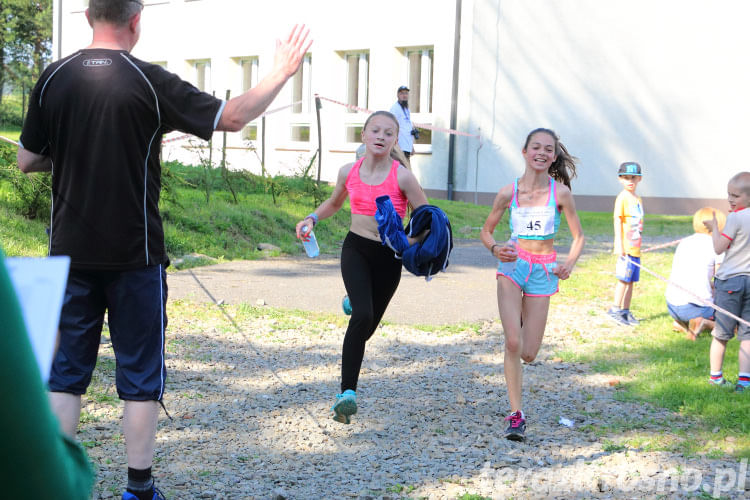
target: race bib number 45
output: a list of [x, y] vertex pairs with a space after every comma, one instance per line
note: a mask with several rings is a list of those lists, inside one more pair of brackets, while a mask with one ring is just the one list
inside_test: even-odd
[[541, 237], [553, 234], [555, 229], [554, 227], [555, 217], [555, 207], [544, 206], [542, 207], [519, 207], [514, 210], [513, 215], [513, 227], [517, 230], [519, 235], [530, 237]]

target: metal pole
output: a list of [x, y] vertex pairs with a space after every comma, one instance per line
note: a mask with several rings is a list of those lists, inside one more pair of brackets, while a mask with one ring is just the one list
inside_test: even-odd
[[[456, 0], [455, 32], [454, 37], [453, 71], [451, 98], [451, 105], [450, 128], [454, 130], [457, 128], [457, 108], [460, 47], [461, 11], [461, 0]], [[450, 134], [449, 138], [448, 167], [447, 196], [447, 200], [453, 200], [454, 179], [455, 145], [455, 134]]]
[[319, 187], [320, 185], [322, 164], [322, 147], [321, 124], [320, 113], [321, 105], [321, 101], [317, 93], [315, 97], [316, 113], [317, 123], [318, 145], [318, 162], [317, 183]]
[[261, 166], [263, 170], [263, 175], [265, 175], [265, 169], [264, 167], [265, 163], [266, 141], [265, 139], [266, 135], [266, 117], [264, 114], [261, 118]]
[[22, 121], [21, 119], [22, 125], [25, 121], [26, 101], [26, 94], [25, 83], [22, 83], [22, 111], [21, 109], [22, 115]]
[[[226, 154], [227, 136], [227, 132], [223, 130], [223, 134], [222, 157], [222, 169], [226, 170]], [[225, 101], [228, 102], [230, 98], [230, 89], [226, 89], [226, 96]]]

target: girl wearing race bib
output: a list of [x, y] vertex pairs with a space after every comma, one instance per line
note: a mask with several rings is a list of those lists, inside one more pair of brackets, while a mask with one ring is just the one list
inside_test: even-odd
[[[540, 348], [546, 324], [551, 294], [558, 292], [558, 279], [567, 280], [583, 248], [584, 237], [570, 188], [570, 179], [576, 175], [575, 163], [577, 159], [571, 156], [552, 130], [540, 128], [532, 131], [528, 136], [522, 151], [525, 162], [525, 172], [514, 183], [504, 186], [497, 194], [491, 211], [480, 233], [481, 241], [501, 263], [516, 261], [515, 269], [507, 274], [497, 269], [497, 288], [498, 306], [505, 337], [504, 371], [512, 413], [505, 419], [510, 422], [504, 437], [517, 441], [524, 441], [526, 422], [522, 407], [522, 372], [521, 359], [528, 363], [534, 360]], [[565, 215], [573, 240], [567, 259], [558, 265], [553, 243], [560, 221], [561, 211]], [[506, 210], [510, 211], [510, 233], [518, 236], [518, 247], [497, 243], [492, 234]]]

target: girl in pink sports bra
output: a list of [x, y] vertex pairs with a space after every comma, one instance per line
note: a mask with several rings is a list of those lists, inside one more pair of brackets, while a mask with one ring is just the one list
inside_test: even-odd
[[[502, 262], [516, 261], [515, 269], [507, 275], [499, 269], [497, 273], [497, 301], [505, 338], [504, 369], [511, 412], [506, 419], [509, 423], [505, 433], [506, 439], [525, 441], [526, 422], [522, 407], [522, 359], [528, 363], [534, 360], [541, 346], [546, 324], [551, 294], [557, 293], [558, 281], [568, 278], [583, 248], [584, 237], [570, 188], [570, 178], [575, 176], [575, 158], [571, 156], [553, 131], [546, 129], [535, 129], [528, 135], [522, 151], [526, 166], [523, 175], [514, 182], [501, 188], [494, 201], [492, 209], [480, 233], [483, 244]], [[558, 265], [553, 243], [559, 223], [561, 210], [564, 214], [573, 238], [567, 259]], [[511, 230], [518, 238], [518, 249], [497, 242], [492, 235], [506, 209], [511, 213]]]
[[387, 194], [401, 217], [405, 215], [409, 203], [415, 208], [428, 203], [426, 197], [413, 173], [402, 165], [409, 163], [397, 145], [398, 123], [393, 115], [385, 111], [377, 111], [368, 117], [362, 131], [362, 141], [366, 147], [365, 156], [353, 164], [348, 164], [339, 170], [336, 185], [330, 197], [296, 226], [297, 238], [305, 238], [301, 228], [306, 225], [312, 227], [319, 221], [335, 214], [349, 195], [351, 208], [351, 227], [341, 249], [341, 272], [352, 310], [343, 345], [341, 372], [341, 393], [337, 395], [333, 406], [334, 420], [348, 424], [357, 410], [356, 388], [367, 340], [372, 336], [399, 284], [402, 265], [389, 247], [382, 245], [375, 217], [376, 209], [375, 198]]

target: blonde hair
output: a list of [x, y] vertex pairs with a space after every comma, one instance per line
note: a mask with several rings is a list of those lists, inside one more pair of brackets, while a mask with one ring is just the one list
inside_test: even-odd
[[395, 160], [399, 161], [403, 166], [409, 170], [411, 170], [411, 166], [409, 160], [396, 142], [390, 152], [390, 157]]
[[710, 232], [703, 223], [703, 221], [712, 219], [715, 212], [718, 224], [718, 229], [720, 232], [724, 228], [726, 221], [726, 216], [722, 211], [709, 207], [703, 207], [696, 211], [693, 217], [693, 228], [696, 233], [710, 234]]

